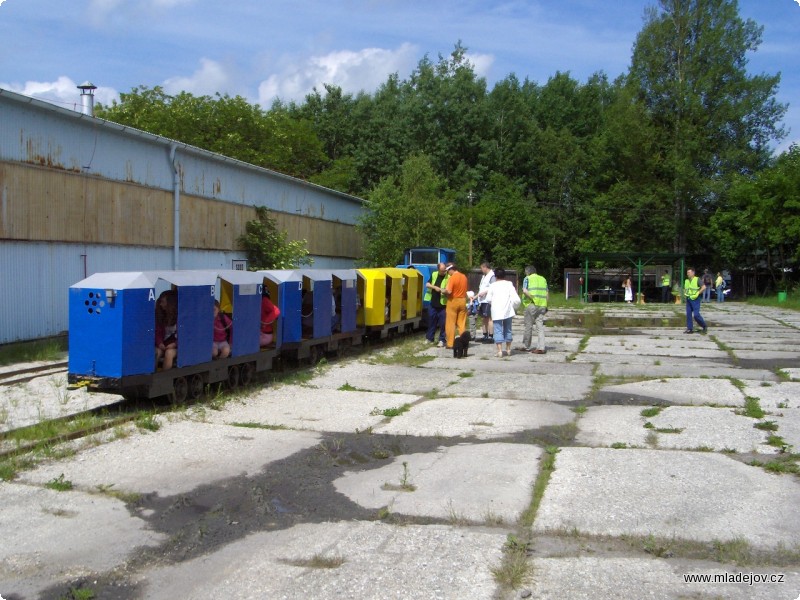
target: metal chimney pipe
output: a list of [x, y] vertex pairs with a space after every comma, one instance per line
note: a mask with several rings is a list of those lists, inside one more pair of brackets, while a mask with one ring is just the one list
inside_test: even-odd
[[82, 84], [77, 86], [81, 91], [81, 95], [82, 113], [89, 116], [94, 116], [94, 91], [98, 88], [88, 80]]

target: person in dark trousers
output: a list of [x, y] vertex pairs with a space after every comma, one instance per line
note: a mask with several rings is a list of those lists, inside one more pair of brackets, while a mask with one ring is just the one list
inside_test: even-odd
[[428, 314], [428, 328], [426, 338], [431, 343], [435, 343], [435, 336], [437, 328], [439, 329], [439, 337], [438, 346], [443, 347], [446, 342], [445, 326], [446, 318], [446, 297], [442, 295], [442, 291], [446, 286], [448, 277], [445, 268], [445, 263], [439, 263], [437, 272], [432, 273], [430, 281], [426, 283], [425, 301], [429, 301]]
[[705, 269], [702, 280], [703, 289], [702, 294], [702, 301], [708, 303], [711, 299], [711, 290], [713, 286], [713, 278], [711, 274], [708, 269]]
[[661, 303], [669, 303], [671, 300], [671, 278], [668, 270], [665, 270], [661, 278]]
[[702, 334], [707, 333], [707, 325], [700, 313], [701, 301], [700, 296], [706, 288], [697, 277], [693, 268], [687, 268], [687, 277], [684, 283], [684, 292], [686, 299], [686, 329], [684, 333], [689, 334], [693, 333], [693, 320], [697, 322], [702, 328]]

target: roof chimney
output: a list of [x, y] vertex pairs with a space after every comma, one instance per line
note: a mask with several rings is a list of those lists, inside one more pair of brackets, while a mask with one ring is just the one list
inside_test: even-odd
[[85, 82], [77, 86], [81, 91], [82, 113], [89, 116], [94, 116], [94, 92], [97, 88], [95, 85], [88, 81]]

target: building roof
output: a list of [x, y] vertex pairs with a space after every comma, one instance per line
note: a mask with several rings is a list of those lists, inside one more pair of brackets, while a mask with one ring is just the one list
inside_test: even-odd
[[173, 145], [185, 152], [202, 156], [223, 162], [230, 163], [242, 168], [249, 169], [281, 179], [320, 190], [358, 204], [364, 204], [364, 200], [356, 196], [328, 188], [288, 175], [193, 146], [182, 142], [134, 128], [65, 108], [37, 99], [0, 88], [0, 100], [4, 99], [10, 101], [29, 105], [39, 110], [47, 111], [56, 114], [61, 117], [85, 121], [93, 126], [106, 128], [119, 134], [140, 138], [169, 146]]

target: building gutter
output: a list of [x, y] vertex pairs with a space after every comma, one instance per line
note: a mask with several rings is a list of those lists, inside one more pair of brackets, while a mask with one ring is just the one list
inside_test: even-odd
[[179, 267], [180, 231], [180, 180], [179, 173], [176, 162], [176, 157], [177, 145], [172, 142], [169, 146], [169, 158], [173, 174], [173, 202], [174, 206], [173, 259], [173, 269], [178, 271]]

